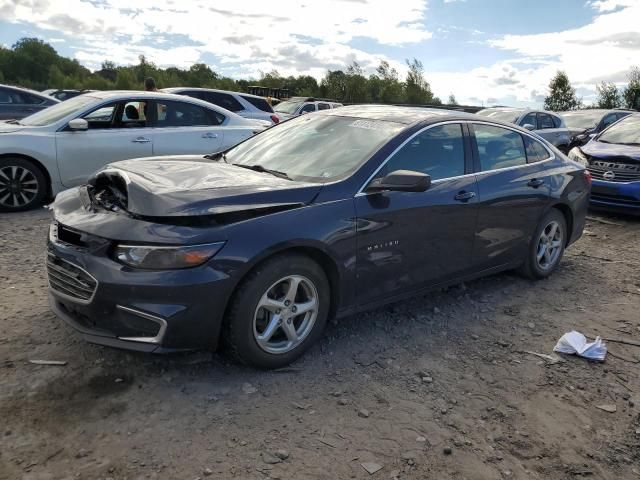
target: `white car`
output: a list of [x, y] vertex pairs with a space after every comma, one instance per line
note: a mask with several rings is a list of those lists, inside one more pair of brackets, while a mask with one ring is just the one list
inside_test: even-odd
[[111, 92], [104, 91], [78, 96], [20, 120], [0, 122], [0, 211], [18, 211], [35, 207], [64, 189], [84, 183], [90, 175], [108, 163], [120, 160], [144, 157], [183, 154], [203, 154], [220, 152], [269, 127], [271, 122], [243, 118], [227, 110], [197, 99], [164, 93], [131, 91]]
[[282, 102], [275, 106], [275, 111], [283, 121], [296, 116], [321, 110], [332, 109], [341, 107], [344, 105], [336, 102], [316, 100], [310, 97], [292, 97], [290, 100]]
[[163, 92], [172, 93], [200, 99], [221, 107], [238, 114], [243, 117], [248, 118], [264, 120], [276, 124], [280, 122], [280, 117], [276, 114], [266, 98], [254, 95], [236, 92], [222, 90], [201, 88], [175, 87], [162, 89]]

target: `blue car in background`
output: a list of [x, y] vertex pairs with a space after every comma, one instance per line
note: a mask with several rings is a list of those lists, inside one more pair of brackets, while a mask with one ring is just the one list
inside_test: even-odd
[[612, 125], [583, 146], [575, 147], [569, 152], [569, 158], [586, 166], [592, 176], [592, 190], [590, 204], [592, 208], [604, 209], [620, 213], [628, 213], [640, 215], [640, 114], [633, 114], [625, 117]]

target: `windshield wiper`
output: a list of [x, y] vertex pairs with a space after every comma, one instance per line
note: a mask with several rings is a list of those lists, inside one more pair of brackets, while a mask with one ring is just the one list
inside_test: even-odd
[[638, 142], [629, 142], [627, 143], [621, 142], [620, 145], [633, 146], [640, 146], [640, 143]]
[[245, 165], [235, 163], [231, 165], [251, 170], [258, 172], [262, 172], [271, 174], [280, 178], [283, 178], [288, 180], [292, 180], [286, 173], [279, 171], [266, 168], [260, 165]]
[[18, 125], [22, 125], [21, 124], [18, 120], [14, 119], [8, 119], [10, 120], [5, 120], [5, 123]]
[[228, 163], [225, 153], [219, 152], [221, 153], [217, 153], [205, 155], [203, 157], [211, 160], [218, 161], [221, 159], [226, 163]]

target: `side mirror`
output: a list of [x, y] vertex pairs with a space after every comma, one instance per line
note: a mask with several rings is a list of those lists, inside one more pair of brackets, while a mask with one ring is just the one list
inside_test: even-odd
[[385, 177], [373, 180], [366, 189], [367, 192], [393, 191], [410, 192], [424, 192], [431, 186], [431, 177], [427, 174], [419, 172], [406, 170], [397, 170], [386, 175]]
[[526, 123], [528, 124], [524, 124], [523, 127], [524, 128], [530, 131], [533, 131], [535, 129], [534, 125], [530, 124]]
[[589, 139], [591, 139], [595, 138], [598, 134], [596, 133], [592, 133], [588, 135]]
[[87, 120], [81, 118], [77, 118], [70, 121], [69, 120], [68, 126], [70, 129], [75, 131], [86, 130], [88, 129], [88, 124]]

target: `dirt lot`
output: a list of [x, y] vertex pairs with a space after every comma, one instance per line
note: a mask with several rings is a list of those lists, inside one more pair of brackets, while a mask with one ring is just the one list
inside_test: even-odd
[[[85, 344], [48, 311], [43, 261], [48, 212], [0, 215], [0, 479], [193, 479], [197, 478], [302, 479], [501, 479], [640, 478], [640, 348], [610, 342], [606, 363], [593, 363], [571, 356], [554, 365], [523, 351], [550, 353], [557, 339], [568, 330], [640, 341], [640, 220], [597, 215], [610, 224], [590, 220], [585, 237], [568, 251], [559, 271], [551, 279], [535, 283], [511, 274], [498, 275], [340, 321], [328, 328], [324, 340], [298, 363], [279, 372], [259, 372], [230, 363], [223, 356], [199, 353], [165, 356], [135, 354]], [[67, 366], [45, 366], [28, 363], [34, 359], [65, 360]], [[370, 476], [361, 464], [375, 463], [383, 468]], [[597, 407], [603, 405], [616, 405], [613, 414]]]

